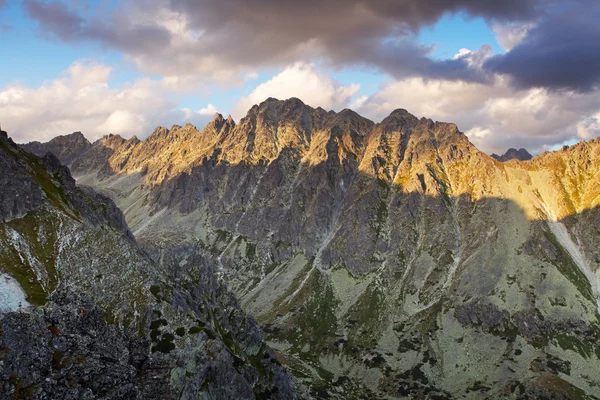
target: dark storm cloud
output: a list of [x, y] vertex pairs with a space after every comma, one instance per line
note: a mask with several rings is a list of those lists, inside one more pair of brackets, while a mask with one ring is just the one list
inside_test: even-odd
[[40, 23], [42, 29], [47, 32], [54, 34], [64, 40], [68, 40], [81, 34], [83, 29], [84, 21], [81, 17], [69, 11], [66, 5], [60, 2], [46, 3], [40, 2], [33, 0], [25, 0], [24, 5], [29, 15]]
[[[472, 16], [477, 16], [496, 21], [532, 19], [536, 14], [540, 0], [510, 0], [506, 1], [486, 0], [368, 0], [359, 1], [337, 0], [278, 1], [272, 0], [227, 0], [216, 2], [205, 0], [171, 0], [171, 8], [188, 16], [190, 28], [206, 32], [209, 36], [221, 39], [214, 42], [220, 49], [210, 49], [233, 61], [240, 60], [255, 62], [260, 60], [275, 61], [300, 44], [308, 44], [318, 51], [318, 55], [338, 66], [352, 64], [375, 66], [398, 78], [410, 76], [481, 82], [485, 79], [484, 73], [469, 66], [465, 59], [438, 61], [429, 58], [430, 49], [417, 45], [414, 35], [421, 27], [433, 24], [445, 13], [462, 11]], [[298, 53], [291, 53], [292, 59]]]
[[[429, 79], [455, 80], [469, 82], [486, 82], [496, 74], [510, 75], [517, 87], [534, 87], [563, 88], [581, 91], [589, 90], [600, 81], [600, 28], [598, 12], [592, 10], [597, 0], [354, 0], [219, 0], [172, 0], [124, 1], [119, 11], [79, 14], [60, 1], [24, 0], [25, 7], [31, 17], [38, 21], [42, 32], [52, 34], [65, 41], [94, 40], [106, 46], [120, 49], [133, 56], [141, 71], [154, 74], [189, 74], [286, 65], [295, 61], [323, 60], [335, 68], [350, 65], [375, 67], [399, 79], [417, 76]], [[492, 23], [527, 21], [535, 25], [520, 44], [504, 55], [494, 56], [481, 67], [481, 62], [467, 57], [437, 61], [429, 56], [432, 49], [418, 44], [416, 34], [422, 27], [433, 25], [443, 14], [462, 11], [468, 16], [481, 17]], [[179, 24], [187, 36], [179, 38], [177, 29], [169, 31], [164, 27]], [[168, 15], [181, 17], [180, 21], [165, 23], [165, 9]], [[145, 17], [137, 18], [141, 9]]]
[[516, 87], [522, 88], [541, 87], [559, 90], [563, 89], [584, 92], [592, 90], [600, 84], [600, 4], [583, 1], [574, 6], [557, 9], [541, 19], [537, 26], [530, 30], [523, 41], [506, 54], [494, 56], [484, 64], [484, 68], [496, 73], [505, 74], [511, 77]]
[[227, 23], [239, 23], [251, 26], [258, 31], [277, 31], [301, 40], [314, 36], [332, 36], [354, 29], [367, 33], [364, 29], [367, 24], [372, 32], [378, 32], [389, 24], [396, 25], [415, 30], [422, 26], [434, 23], [445, 13], [463, 11], [472, 16], [479, 16], [487, 19], [510, 20], [534, 17], [541, 0], [507, 0], [503, 1], [491, 0], [307, 0], [303, 1], [289, 0], [224, 0], [217, 2], [209, 0], [171, 0], [172, 9], [184, 12], [199, 26], [216, 29]]
[[401, 40], [383, 42], [376, 40], [355, 41], [350, 49], [341, 46], [332, 46], [328, 54], [335, 64], [375, 65], [382, 70], [397, 78], [420, 76], [427, 79], [436, 79], [457, 80], [469, 82], [485, 82], [490, 78], [482, 69], [474, 67], [471, 63], [478, 57], [492, 50], [488, 46], [484, 46], [478, 51], [467, 56], [444, 60], [435, 60], [429, 57], [432, 48], [422, 46], [409, 39], [399, 39]]
[[119, 14], [113, 14], [109, 20], [103, 19], [88, 20], [69, 9], [65, 3], [58, 1], [47, 2], [39, 0], [25, 0], [23, 3], [28, 14], [40, 24], [41, 34], [53, 34], [63, 41], [71, 41], [92, 40], [97, 41], [107, 46], [116, 48], [135, 53], [151, 51], [157, 46], [164, 46], [169, 44], [170, 36], [168, 32], [162, 28], [155, 25], [133, 25], [126, 16]]

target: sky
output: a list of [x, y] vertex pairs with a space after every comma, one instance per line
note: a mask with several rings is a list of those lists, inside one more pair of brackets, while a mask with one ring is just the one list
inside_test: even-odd
[[200, 129], [218, 112], [239, 121], [251, 106], [269, 98], [298, 97], [309, 105], [339, 111], [348, 107], [378, 123], [396, 108], [403, 108], [417, 116], [456, 124], [479, 149], [500, 154], [510, 147], [526, 147], [532, 154], [600, 136], [600, 2], [593, 0], [219, 0], [0, 0], [0, 124], [17, 142], [46, 141], [55, 136], [81, 130], [91, 141], [109, 133], [145, 138], [159, 125], [168, 127], [192, 122]]

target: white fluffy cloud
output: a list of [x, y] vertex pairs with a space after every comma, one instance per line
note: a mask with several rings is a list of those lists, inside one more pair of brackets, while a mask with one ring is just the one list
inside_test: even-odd
[[580, 139], [584, 140], [599, 136], [600, 134], [600, 111], [592, 116], [583, 120], [576, 125], [577, 137]]
[[198, 112], [200, 115], [211, 116], [218, 112], [217, 108], [213, 105], [212, 104], [208, 104], [207, 106], [199, 110]]
[[495, 33], [497, 42], [505, 51], [509, 51], [522, 41], [526, 37], [527, 33], [535, 24], [531, 22], [510, 22], [508, 23], [497, 23], [492, 25], [491, 29]]
[[525, 147], [532, 152], [539, 152], [550, 148], [554, 145], [573, 139], [587, 139], [600, 134], [600, 95], [599, 91], [587, 93], [561, 92], [542, 89], [518, 90], [511, 87], [505, 79], [497, 78], [493, 84], [483, 84], [420, 79], [414, 78], [392, 83], [384, 87], [378, 92], [362, 102], [357, 111], [374, 120], [380, 120], [397, 108], [405, 108], [419, 117], [423, 116], [437, 120], [456, 123], [477, 147], [486, 152], [503, 152], [510, 147]]
[[318, 71], [314, 64], [296, 63], [288, 67], [268, 81], [259, 85], [247, 96], [241, 98], [232, 110], [232, 116], [237, 119], [243, 117], [249, 108], [271, 97], [282, 99], [293, 97], [299, 98], [308, 105], [315, 107], [319, 106], [328, 109], [338, 110], [348, 106], [352, 97], [360, 90], [360, 84], [352, 84], [348, 86], [342, 86], [331, 77]]
[[[167, 125], [185, 122], [187, 116], [185, 112], [177, 109], [177, 102], [170, 100], [169, 92], [174, 83], [166, 79], [159, 80], [141, 79], [117, 88], [110, 86], [109, 81], [112, 70], [109, 66], [91, 63], [75, 62], [57, 79], [47, 82], [37, 88], [31, 88], [20, 85], [10, 85], [0, 90], [0, 107], [3, 126], [17, 142], [25, 142], [34, 140], [45, 141], [57, 136], [81, 130], [91, 141], [109, 133], [120, 134], [126, 137], [137, 135], [143, 137], [152, 131], [159, 124]], [[197, 122], [207, 118], [199, 115], [192, 122]]]

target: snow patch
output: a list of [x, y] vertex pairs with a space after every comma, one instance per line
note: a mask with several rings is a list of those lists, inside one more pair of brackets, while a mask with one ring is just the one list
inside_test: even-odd
[[26, 300], [26, 295], [25, 293], [17, 281], [9, 275], [0, 273], [0, 311], [5, 312], [18, 311], [20, 307], [26, 307], [30, 305]]
[[544, 204], [542, 205], [548, 217], [548, 225], [561, 246], [566, 250], [574, 262], [587, 279], [589, 282], [596, 301], [598, 312], [600, 315], [600, 297], [599, 282], [600, 278], [590, 267], [585, 257], [581, 251], [580, 246], [573, 241], [569, 232], [564, 224], [558, 221], [551, 209]]

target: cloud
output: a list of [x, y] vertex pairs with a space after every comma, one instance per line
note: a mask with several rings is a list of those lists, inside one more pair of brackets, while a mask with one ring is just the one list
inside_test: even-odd
[[110, 66], [100, 64], [90, 63], [75, 62], [65, 71], [65, 75], [69, 76], [73, 85], [77, 87], [84, 87], [107, 82], [113, 70]]
[[360, 89], [360, 85], [354, 84], [347, 86], [342, 86], [329, 76], [318, 71], [313, 64], [297, 63], [289, 66], [270, 80], [257, 86], [249, 95], [241, 98], [234, 107], [232, 111], [232, 116], [237, 119], [243, 117], [254, 104], [258, 104], [270, 97], [285, 99], [292, 97], [297, 97], [310, 106], [337, 110], [347, 107], [353, 95]]
[[41, 0], [24, 0], [29, 15], [38, 21], [43, 31], [53, 34], [62, 40], [74, 42], [89, 40], [124, 51], [128, 60], [133, 61], [142, 73], [164, 75], [207, 74], [224, 81], [261, 67], [282, 67], [294, 62], [323, 60], [335, 66], [347, 65], [374, 66], [396, 77], [419, 76], [435, 79], [482, 81], [485, 75], [469, 66], [462, 58], [451, 60], [433, 60], [429, 56], [432, 49], [418, 45], [415, 34], [421, 27], [433, 24], [444, 14], [458, 12], [495, 21], [529, 20], [536, 15], [543, 0], [476, 1], [470, 0], [354, 0], [305, 1], [281, 0], [233, 0], [216, 2], [205, 0], [172, 0], [126, 1], [116, 11], [79, 13], [62, 2], [45, 2]]
[[[232, 0], [216, 2], [205, 0], [172, 0], [124, 1], [121, 7], [114, 9], [90, 6], [93, 11], [81, 12], [69, 5], [77, 2], [24, 0], [28, 15], [37, 20], [44, 35], [51, 35], [68, 42], [91, 41], [123, 51], [127, 60], [132, 61], [140, 72], [151, 75], [186, 76], [202, 75], [217, 82], [242, 82], [259, 68], [281, 68], [298, 61], [308, 62], [321, 61], [332, 67], [355, 66], [375, 67], [397, 79], [412, 77], [470, 82], [491, 82], [496, 74], [508, 75], [517, 88], [541, 87], [553, 89], [583, 91], [590, 90], [600, 82], [600, 9], [596, 0], [517, 0], [495, 1], [451, 0], [353, 0], [304, 1], [282, 0]], [[485, 19], [496, 34], [498, 42], [508, 52], [491, 57], [482, 65], [472, 63], [465, 54], [453, 59], [439, 60], [430, 57], [433, 48], [418, 44], [416, 34], [422, 27], [432, 25], [443, 15], [457, 12]]]
[[501, 153], [510, 147], [524, 147], [533, 152], [539, 152], [569, 140], [590, 138], [600, 134], [600, 92], [582, 93], [571, 92], [567, 93], [538, 88], [526, 89], [519, 89], [512, 87], [508, 79], [499, 77], [491, 84], [456, 82], [415, 78], [390, 83], [364, 101], [357, 109], [358, 112], [374, 120], [381, 120], [396, 108], [405, 108], [419, 117], [423, 116], [437, 120], [456, 123], [461, 130], [467, 134], [472, 142], [483, 151]]
[[600, 111], [590, 117], [586, 118], [576, 125], [577, 137], [580, 139], [585, 140], [599, 136], [600, 136]]
[[102, 124], [98, 128], [99, 131], [108, 132], [123, 135], [130, 135], [139, 132], [140, 127], [144, 125], [146, 121], [143, 115], [138, 114], [128, 110], [117, 110], [110, 114]]
[[161, 80], [140, 79], [132, 83], [127, 83], [119, 87], [111, 87], [109, 82], [112, 69], [104, 65], [87, 62], [75, 62], [58, 78], [48, 82], [37, 88], [31, 88], [20, 85], [11, 85], [0, 90], [0, 106], [3, 126], [17, 142], [25, 142], [35, 140], [48, 140], [55, 136], [81, 130], [91, 141], [109, 133], [120, 134], [126, 137], [137, 135], [143, 137], [152, 132], [157, 125], [167, 125], [187, 122], [186, 113], [182, 110], [177, 109], [178, 103], [170, 99], [169, 84]]
[[66, 3], [59, 1], [48, 2], [37, 0], [24, 0], [23, 3], [28, 14], [39, 22], [41, 30], [45, 33], [53, 34], [62, 40], [69, 42], [75, 42], [85, 40], [95, 40], [107, 46], [113, 47], [133, 53], [152, 51], [156, 48], [168, 46], [171, 36], [166, 28], [156, 23], [145, 21], [137, 22], [131, 19], [129, 14], [118, 10], [107, 16], [103, 15], [97, 18], [87, 18], [68, 7]]
[[518, 44], [505, 54], [492, 57], [484, 64], [484, 68], [494, 73], [510, 76], [515, 87], [524, 88], [540, 87], [556, 90], [570, 90], [582, 92], [590, 91], [600, 84], [600, 8], [597, 2], [582, 0], [578, 2], [566, 2], [559, 7], [552, 8], [535, 26], [530, 28]]
[[249, 71], [251, 72], [247, 72], [244, 76], [244, 81], [249, 81], [258, 79], [259, 76], [257, 72], [255, 71]]
[[198, 113], [201, 115], [206, 115], [211, 116], [218, 112], [217, 108], [213, 105], [212, 104], [208, 104], [207, 106], [199, 110]]
[[505, 51], [509, 51], [522, 41], [526, 37], [527, 33], [535, 24], [531, 22], [509, 22], [507, 23], [496, 23], [492, 25], [491, 30], [495, 33], [497, 42]]

